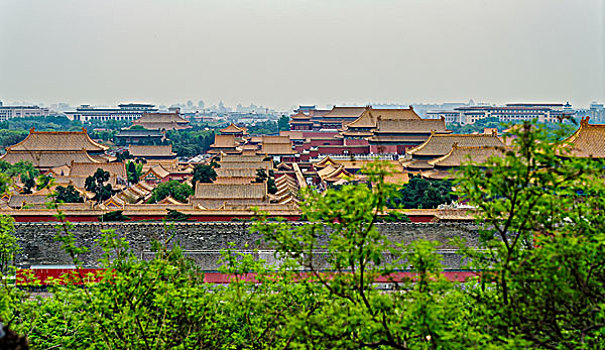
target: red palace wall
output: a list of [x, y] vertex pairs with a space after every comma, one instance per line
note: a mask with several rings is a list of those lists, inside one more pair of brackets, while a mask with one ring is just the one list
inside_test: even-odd
[[357, 145], [369, 145], [369, 144], [368, 140], [364, 139], [344, 139], [344, 143], [346, 146]]

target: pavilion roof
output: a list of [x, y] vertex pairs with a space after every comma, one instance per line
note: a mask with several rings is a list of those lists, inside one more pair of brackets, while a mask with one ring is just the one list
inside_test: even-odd
[[345, 170], [344, 166], [342, 165], [335, 166], [331, 165], [328, 165], [322, 169], [318, 170], [317, 173], [322, 180], [325, 181], [335, 180], [337, 178], [341, 178], [345, 176], [350, 176], [351, 174]]
[[154, 165], [151, 167], [149, 169], [146, 173], [141, 176], [143, 180], [147, 174], [152, 173], [157, 177], [160, 179], [163, 179], [170, 175], [170, 172], [160, 165], [158, 164], [159, 165]]
[[291, 116], [290, 117], [291, 120], [295, 120], [308, 121], [311, 119], [311, 116], [305, 114], [301, 111], [299, 111], [299, 112]]
[[99, 144], [91, 139], [84, 128], [80, 131], [69, 132], [65, 131], [54, 131], [50, 132], [42, 131], [36, 131], [31, 127], [30, 133], [24, 140], [14, 145], [6, 148], [7, 150], [18, 151], [80, 151], [82, 150], [96, 152], [106, 151], [109, 147]]
[[231, 123], [231, 124], [224, 128], [220, 130], [218, 130], [222, 133], [246, 133], [247, 131], [247, 129], [245, 128], [239, 127], [233, 123]]
[[406, 153], [418, 156], [435, 156], [435, 157], [444, 155], [451, 151], [453, 145], [456, 144], [460, 147], [475, 146], [481, 146], [502, 147], [506, 146], [496, 134], [441, 134], [433, 133], [425, 142], [417, 146], [407, 150]]

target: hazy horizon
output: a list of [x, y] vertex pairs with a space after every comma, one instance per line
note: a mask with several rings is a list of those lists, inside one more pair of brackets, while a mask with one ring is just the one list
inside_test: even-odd
[[71, 104], [114, 105], [123, 102], [147, 102], [162, 105], [203, 100], [207, 106], [222, 101], [229, 106], [254, 104], [279, 109], [301, 104], [314, 104], [322, 108], [329, 104], [410, 103], [476, 102], [502, 103], [513, 102], [568, 102], [582, 108], [594, 101], [605, 102], [605, 0], [458, 0], [308, 0], [223, 1], [151, 0], [56, 0], [1, 0], [0, 5], [0, 39], [3, 49], [0, 58], [0, 101], [22, 101], [49, 104], [63, 102]]

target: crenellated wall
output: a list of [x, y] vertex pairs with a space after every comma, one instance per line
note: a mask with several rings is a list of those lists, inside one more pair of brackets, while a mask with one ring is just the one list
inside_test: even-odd
[[[117, 235], [126, 239], [137, 256], [147, 258], [151, 256], [150, 243], [154, 239], [163, 241], [174, 234], [173, 242], [179, 242], [188, 255], [192, 257], [204, 270], [216, 270], [220, 250], [228, 247], [228, 242], [234, 242], [234, 250], [256, 252], [252, 253], [269, 261], [273, 260], [273, 252], [258, 234], [249, 233], [250, 222], [211, 223], [197, 222], [179, 222], [167, 226], [162, 223], [148, 222], [124, 223], [74, 223], [72, 230], [77, 239], [77, 244], [89, 247], [90, 252], [79, 258], [88, 266], [95, 266], [102, 252], [95, 242], [101, 237], [101, 230], [115, 230]], [[471, 246], [477, 246], [477, 229], [474, 225], [451, 223], [382, 223], [376, 225], [379, 231], [386, 235], [391, 241], [408, 243], [420, 239], [433, 240], [441, 242], [439, 249], [444, 258], [444, 264], [450, 269], [460, 269], [460, 257], [456, 254], [453, 246], [448, 243], [455, 237], [461, 237]], [[23, 250], [17, 257], [17, 265], [23, 267], [34, 265], [72, 265], [71, 259], [62, 251], [60, 243], [53, 241], [57, 231], [54, 223], [17, 223], [15, 233]]]

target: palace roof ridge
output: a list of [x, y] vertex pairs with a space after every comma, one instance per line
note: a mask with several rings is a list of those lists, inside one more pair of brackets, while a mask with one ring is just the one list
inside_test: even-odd
[[[421, 144], [406, 151], [407, 154], [416, 155], [434, 155], [439, 156], [443, 155], [449, 151], [451, 145], [441, 144], [436, 144], [430, 145], [440, 139], [445, 140], [451, 140], [452, 144], [459, 138], [464, 139], [478, 139], [489, 140], [493, 142], [493, 144], [481, 144], [487, 146], [505, 146], [501, 139], [495, 134], [440, 134], [434, 132]], [[462, 145], [458, 142], [459, 146], [473, 146], [466, 144]], [[447, 149], [439, 149], [439, 147], [444, 147]]]
[[561, 156], [571, 156], [583, 158], [605, 158], [605, 124], [589, 124], [589, 117], [583, 117], [580, 122], [580, 127], [571, 135], [560, 143], [559, 147], [566, 148], [568, 152], [560, 151]]
[[[501, 152], [507, 147], [491, 146], [460, 146], [456, 143], [454, 143], [450, 151], [446, 154], [440, 157], [428, 161], [427, 163], [433, 166], [452, 167], [460, 166], [464, 161], [468, 161], [480, 163], [485, 162], [489, 157], [503, 153]], [[482, 151], [474, 154], [480, 158], [472, 159], [473, 151]]]

